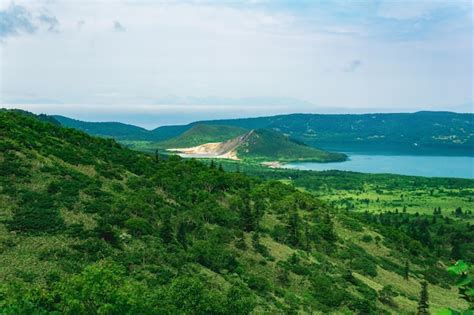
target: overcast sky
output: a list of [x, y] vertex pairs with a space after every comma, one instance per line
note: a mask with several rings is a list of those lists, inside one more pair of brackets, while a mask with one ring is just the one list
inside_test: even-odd
[[356, 1], [251, 0], [245, 1], [164, 1], [138, 0], [120, 1], [0, 0], [0, 107], [16, 107], [38, 112], [55, 113], [88, 120], [117, 120], [152, 127], [201, 119], [250, 116], [297, 112], [391, 112], [425, 110], [446, 110], [472, 112], [473, 96], [473, 9], [471, 1], [384, 1], [378, 0]]

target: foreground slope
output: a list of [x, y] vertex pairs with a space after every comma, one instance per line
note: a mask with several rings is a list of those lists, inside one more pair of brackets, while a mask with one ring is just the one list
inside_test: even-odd
[[[461, 308], [466, 306], [457, 294], [444, 270], [444, 256], [437, 257], [425, 246], [401, 232], [397, 241], [383, 235], [364, 221], [337, 211], [310, 195], [278, 182], [257, 180], [238, 173], [227, 173], [192, 160], [182, 160], [176, 157], [163, 160], [125, 149], [112, 140], [91, 137], [79, 131], [58, 127], [18, 113], [0, 112], [0, 311], [7, 314], [57, 313], [76, 314], [215, 314], [349, 312], [368, 314], [413, 312], [416, 308], [419, 283], [427, 274], [436, 274], [441, 283], [430, 282], [430, 302], [433, 310], [446, 306]], [[402, 279], [404, 261], [410, 261], [409, 278]]]

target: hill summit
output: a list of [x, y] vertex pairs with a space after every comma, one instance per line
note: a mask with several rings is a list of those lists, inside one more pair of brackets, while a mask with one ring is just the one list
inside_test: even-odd
[[[327, 162], [343, 161], [347, 158], [345, 154], [329, 152], [313, 148], [291, 139], [287, 136], [276, 131], [261, 129], [251, 130], [226, 141], [218, 142], [209, 142], [190, 147], [177, 147], [180, 145], [188, 143], [195, 143], [196, 138], [194, 128], [174, 140], [168, 141], [166, 145], [174, 144], [178, 146], [172, 148], [168, 147], [169, 151], [179, 152], [185, 156], [225, 158], [234, 159], [242, 159], [262, 161], [278, 161], [282, 162], [297, 161], [304, 161]], [[222, 126], [226, 132], [236, 132], [235, 127]], [[195, 136], [191, 140], [189, 135]], [[206, 139], [217, 139], [208, 137]], [[201, 130], [205, 127], [200, 126]], [[208, 126], [212, 128], [216, 126]]]

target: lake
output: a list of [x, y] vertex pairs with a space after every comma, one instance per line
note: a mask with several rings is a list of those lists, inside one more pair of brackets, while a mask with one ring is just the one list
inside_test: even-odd
[[314, 163], [310, 162], [292, 163], [286, 164], [282, 167], [294, 169], [323, 171], [324, 170], [338, 170], [359, 172], [366, 173], [386, 173], [432, 177], [450, 177], [474, 179], [474, 157], [456, 156], [435, 156], [389, 155], [355, 154], [347, 153], [349, 157], [349, 161], [333, 163]]

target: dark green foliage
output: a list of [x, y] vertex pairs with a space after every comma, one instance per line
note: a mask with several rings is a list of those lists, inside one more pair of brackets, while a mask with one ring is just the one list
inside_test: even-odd
[[394, 300], [393, 298], [397, 296], [398, 294], [394, 291], [392, 286], [388, 285], [390, 286], [385, 286], [379, 293], [379, 300], [383, 303], [395, 308], [397, 307], [397, 305]]
[[147, 220], [143, 218], [137, 217], [133, 217], [125, 221], [125, 226], [129, 229], [131, 233], [138, 236], [143, 235], [149, 234], [151, 233], [153, 228]]
[[46, 193], [42, 193], [31, 191], [26, 191], [21, 194], [20, 201], [18, 208], [15, 209], [12, 221], [9, 222], [9, 228], [12, 230], [24, 233], [31, 233], [35, 234], [42, 233], [54, 233], [64, 228], [64, 222], [59, 213], [59, 210], [54, 205], [53, 199], [49, 197]]
[[417, 311], [417, 315], [429, 315], [429, 311], [428, 292], [428, 286], [427, 282], [423, 281], [422, 283], [421, 281], [421, 290], [418, 305]]
[[237, 149], [239, 157], [257, 160], [271, 161], [275, 160], [280, 161], [312, 161], [325, 162], [344, 161], [348, 157], [344, 154], [325, 151], [314, 148], [295, 141], [292, 139], [276, 131], [264, 129], [258, 129], [247, 134], [247, 139]]
[[163, 219], [161, 228], [160, 229], [160, 236], [164, 243], [167, 244], [171, 243], [174, 237], [173, 233], [173, 229], [169, 216], [166, 215]]
[[323, 310], [329, 311], [330, 310], [336, 308], [349, 298], [349, 294], [343, 289], [336, 286], [331, 278], [325, 275], [321, 274], [317, 274], [311, 278], [312, 288], [311, 293], [315, 298], [320, 303], [324, 306]]
[[403, 276], [405, 280], [408, 280], [409, 278], [410, 268], [408, 259], [407, 261], [406, 259], [404, 268], [404, 272]]
[[201, 240], [203, 241], [196, 241], [190, 249], [191, 254], [194, 260], [199, 263], [217, 272], [225, 269], [229, 271], [233, 271], [238, 267], [238, 263], [234, 255], [221, 244], [214, 242]]
[[[447, 112], [430, 112], [424, 111], [415, 113], [371, 114], [348, 115], [342, 114], [325, 115], [321, 114], [295, 114], [253, 118], [208, 121], [204, 123], [241, 127], [249, 130], [262, 128], [277, 130], [282, 133], [289, 134], [295, 139], [314, 146], [332, 150], [369, 151], [385, 152], [438, 153], [442, 152], [448, 154], [458, 153], [472, 155], [474, 143], [468, 135], [473, 132], [474, 114], [462, 114]], [[441, 134], [454, 136], [462, 140], [457, 143], [451, 140], [438, 138]], [[399, 132], [403, 129], [403, 134]], [[412, 145], [417, 142], [417, 146]]]
[[296, 210], [294, 210], [289, 213], [289, 215], [287, 227], [289, 243], [294, 246], [298, 246], [300, 244], [301, 240], [301, 234], [300, 229], [301, 221], [299, 216]]

